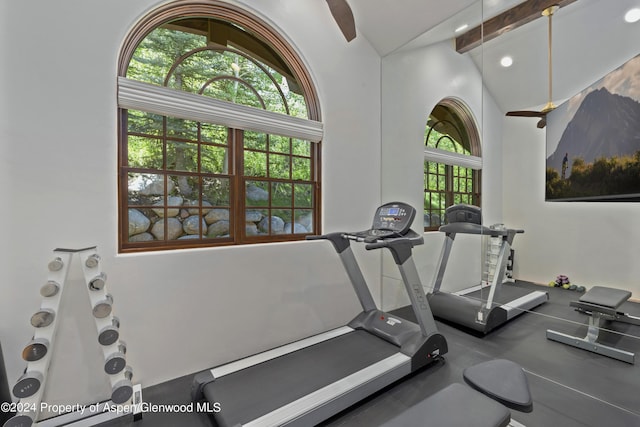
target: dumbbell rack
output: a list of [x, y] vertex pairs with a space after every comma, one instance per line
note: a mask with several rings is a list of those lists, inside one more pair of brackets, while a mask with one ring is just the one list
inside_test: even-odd
[[[13, 389], [13, 395], [19, 399], [16, 408], [25, 410], [18, 413], [4, 424], [5, 427], [22, 427], [26, 426], [51, 427], [66, 425], [81, 426], [93, 425], [123, 416], [122, 412], [104, 410], [108, 406], [125, 404], [131, 407], [131, 412], [136, 420], [141, 418], [141, 404], [142, 400], [141, 385], [131, 383], [132, 370], [126, 364], [124, 343], [120, 339], [117, 322], [111, 311], [112, 299], [106, 288], [106, 275], [100, 270], [100, 259], [95, 246], [81, 249], [54, 249], [54, 258], [49, 264], [48, 280], [41, 290], [43, 297], [40, 309], [31, 319], [35, 330], [32, 341], [24, 348], [23, 357], [27, 362], [25, 372], [18, 380]], [[109, 378], [112, 392], [111, 401], [82, 406], [91, 407], [92, 411], [72, 412], [59, 415], [37, 422], [40, 412], [41, 404], [59, 322], [59, 310], [72, 259], [76, 255], [80, 257], [84, 279], [94, 316], [95, 324], [100, 340], [95, 343], [102, 348], [105, 361], [105, 373]]]

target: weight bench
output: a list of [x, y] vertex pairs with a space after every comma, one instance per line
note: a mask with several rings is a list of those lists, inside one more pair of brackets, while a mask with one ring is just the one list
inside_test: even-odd
[[590, 315], [587, 334], [584, 338], [574, 336], [551, 330], [546, 330], [546, 337], [551, 340], [589, 351], [622, 361], [634, 364], [634, 353], [613, 347], [597, 342], [603, 324], [607, 321], [615, 321], [637, 325], [640, 325], [640, 317], [632, 316], [617, 309], [631, 297], [631, 292], [607, 287], [595, 286], [579, 298], [579, 300], [570, 302], [570, 306], [581, 312]]
[[382, 427], [505, 427], [510, 424], [511, 414], [506, 406], [525, 412], [531, 412], [533, 405], [527, 379], [521, 367], [513, 362], [506, 360], [491, 360], [464, 370], [463, 375], [464, 379], [471, 387], [458, 383], [451, 384], [385, 423]]

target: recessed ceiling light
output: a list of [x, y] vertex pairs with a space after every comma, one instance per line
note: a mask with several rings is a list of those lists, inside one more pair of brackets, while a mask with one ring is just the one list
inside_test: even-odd
[[501, 58], [500, 63], [503, 67], [509, 67], [513, 64], [513, 60], [512, 57], [508, 56], [503, 56], [505, 57]]
[[626, 22], [630, 23], [634, 23], [640, 20], [640, 8], [634, 8], [632, 9], [631, 9], [626, 13], [624, 18]]
[[454, 30], [455, 33], [458, 33], [467, 29], [468, 28], [468, 24], [463, 24]]

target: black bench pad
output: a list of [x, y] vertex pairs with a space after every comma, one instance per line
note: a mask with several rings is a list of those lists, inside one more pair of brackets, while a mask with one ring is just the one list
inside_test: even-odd
[[617, 308], [631, 297], [631, 292], [613, 288], [599, 286], [595, 286], [579, 298], [579, 301], [611, 308]]
[[484, 394], [502, 403], [508, 407], [523, 412], [531, 412], [533, 409], [533, 402], [529, 387], [527, 378], [521, 366], [511, 361], [503, 359], [497, 359], [481, 363], [477, 365], [467, 368], [463, 372], [464, 380], [472, 387]]
[[385, 423], [382, 427], [507, 427], [510, 421], [510, 412], [506, 407], [462, 384], [455, 383], [448, 386]]

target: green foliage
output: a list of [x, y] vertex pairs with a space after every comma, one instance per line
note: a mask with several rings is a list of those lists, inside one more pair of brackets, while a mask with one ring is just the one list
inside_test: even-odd
[[306, 103], [303, 96], [288, 90], [286, 78], [269, 66], [259, 61], [231, 48], [208, 46], [206, 36], [167, 28], [155, 28], [137, 47], [127, 70], [127, 78], [194, 93], [198, 93], [218, 99], [255, 107], [303, 118], [307, 117]]
[[611, 195], [640, 193], [640, 150], [633, 155], [608, 158], [600, 157], [592, 163], [587, 163], [581, 158], [573, 159], [570, 176], [563, 181], [556, 170], [552, 168], [547, 168], [546, 177], [546, 199], [554, 199], [588, 197]]
[[226, 178], [210, 177], [204, 177], [202, 180], [203, 189], [202, 187], [203, 200], [208, 202], [215, 206], [230, 206], [230, 180]]
[[[434, 162], [424, 161], [424, 167], [425, 173], [424, 177], [425, 193], [424, 208], [426, 212], [435, 211], [443, 211], [447, 206], [447, 193], [452, 193], [453, 197], [453, 203], [464, 203], [473, 204], [473, 171], [469, 168], [458, 166], [449, 166]], [[447, 173], [452, 174], [452, 188], [448, 188], [447, 183]]]
[[[168, 28], [157, 28], [147, 35], [137, 47], [127, 70], [127, 78], [211, 97], [222, 100], [303, 118], [307, 117], [306, 103], [303, 96], [288, 90], [287, 79], [269, 66], [232, 48], [209, 45], [205, 36]], [[229, 131], [226, 127], [208, 123], [201, 123], [139, 111], [129, 110], [128, 115], [128, 143], [127, 152], [128, 166], [158, 173], [171, 171], [185, 172], [168, 177], [176, 184], [172, 195], [179, 195], [192, 200], [198, 200], [200, 191], [203, 199], [215, 206], [229, 206], [231, 190], [228, 174], [231, 152], [228, 142]], [[243, 143], [245, 150], [237, 155], [243, 155], [244, 175], [257, 178], [271, 178], [290, 181], [311, 181], [311, 142], [250, 131], [245, 131]], [[252, 182], [269, 193], [272, 206], [312, 208], [313, 187], [307, 184]], [[145, 200], [135, 189], [130, 191], [130, 200]], [[198, 178], [197, 173], [212, 175]], [[131, 174], [136, 178], [143, 175]], [[155, 179], [162, 179], [159, 173]]]
[[568, 197], [566, 196], [569, 186], [569, 182], [565, 180], [561, 180], [559, 173], [555, 169], [551, 168], [546, 168], [546, 195], [547, 199], [554, 199]]
[[286, 208], [284, 207], [307, 208], [313, 208], [313, 184], [302, 184], [286, 182], [273, 182], [258, 180], [246, 181], [247, 190], [247, 194], [249, 187], [256, 187], [262, 190], [269, 195], [269, 200], [253, 200], [246, 198], [245, 202], [248, 207], [266, 207], [268, 206]]
[[175, 60], [188, 52], [201, 47], [206, 46], [206, 37], [184, 32], [161, 28], [157, 28], [148, 35], [137, 47], [127, 70], [126, 78], [158, 85], [164, 85], [164, 80]]
[[[472, 188], [472, 169], [456, 166], [450, 166], [434, 162], [424, 162], [425, 179], [424, 186], [425, 190], [424, 209], [426, 213], [442, 216], [447, 206], [447, 194], [452, 194], [453, 203], [473, 203]], [[469, 151], [451, 135], [439, 132], [434, 128], [427, 126], [425, 130], [425, 146], [452, 152], [470, 155]], [[447, 175], [452, 175], [452, 188], [448, 188], [447, 181]]]
[[447, 151], [464, 154], [470, 155], [471, 153], [460, 143], [454, 139], [454, 137], [448, 134], [441, 133], [434, 128], [426, 127], [425, 132], [425, 145], [428, 147], [436, 148]]

